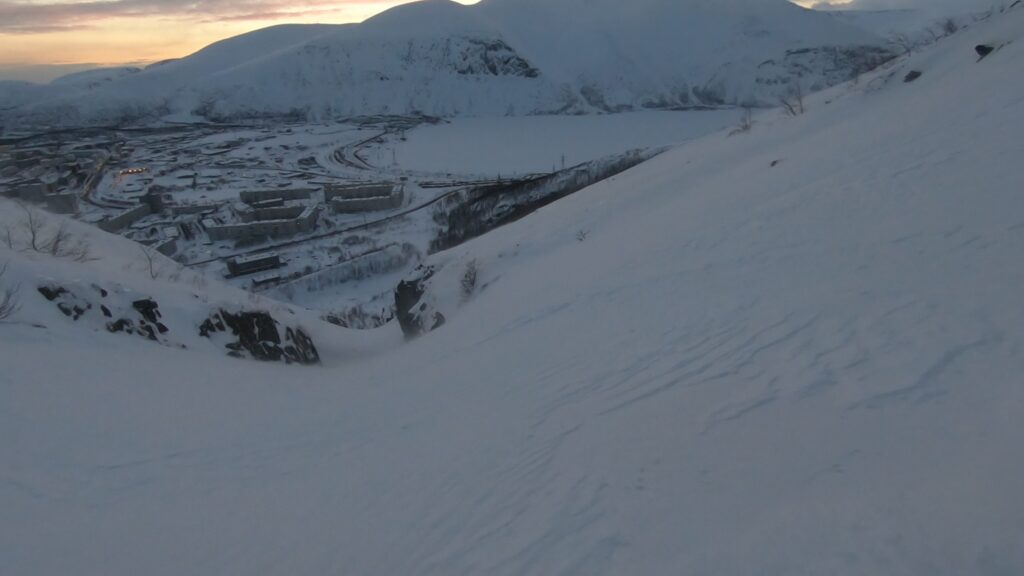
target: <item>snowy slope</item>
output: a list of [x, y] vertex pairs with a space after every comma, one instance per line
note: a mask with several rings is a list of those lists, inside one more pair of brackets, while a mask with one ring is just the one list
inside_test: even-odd
[[81, 86], [87, 88], [93, 88], [118, 79], [135, 74], [141, 71], [141, 68], [135, 67], [110, 67], [108, 68], [99, 68], [77, 72], [59, 77], [51, 81], [51, 84], [65, 86]]
[[[1024, 314], [1019, 288], [1024, 282], [1024, 203], [1019, 137], [1024, 129], [1024, 10], [1018, 9], [952, 37], [869, 79], [811, 98], [802, 117], [760, 116], [751, 133], [696, 141], [438, 257], [437, 302], [452, 302], [446, 326], [396, 350], [295, 370], [167, 349], [136, 340], [82, 339], [68, 331], [1, 325], [0, 426], [0, 572], [103, 574], [675, 574], [998, 575], [1024, 572], [1024, 460], [1020, 459]], [[476, 259], [480, 272], [476, 294], [459, 304], [451, 292], [467, 260]], [[974, 44], [1011, 42], [979, 63]], [[901, 82], [910, 68], [924, 72], [915, 83]]]
[[46, 97], [48, 93], [46, 86], [30, 82], [11, 80], [0, 80], [0, 113], [17, 108]]
[[802, 9], [784, 0], [645, 0], [641, 4], [604, 0], [488, 0], [468, 7], [448, 0], [429, 0], [400, 6], [358, 25], [277, 26], [220, 42], [186, 58], [159, 66], [86, 94], [53, 88], [51, 97], [19, 111], [17, 121], [119, 122], [171, 113], [195, 112], [211, 118], [292, 114], [316, 118], [343, 115], [424, 113], [443, 116], [612, 111], [649, 107], [662, 108], [740, 103], [774, 103], [790, 81], [800, 80], [806, 89], [818, 89], [844, 81], [888, 56], [877, 36], [818, 12]]
[[[183, 349], [220, 358], [230, 354], [226, 344], [234, 342], [227, 327], [204, 334], [200, 327], [208, 319], [217, 324], [225, 320], [213, 316], [257, 311], [268, 314], [278, 325], [281, 347], [294, 343], [286, 330], [300, 330], [318, 343], [326, 329], [335, 341], [339, 337], [336, 329], [321, 322], [314, 313], [298, 309], [227, 286], [217, 278], [199, 275], [151, 249], [147, 250], [120, 236], [107, 234], [91, 226], [30, 208], [31, 217], [24, 206], [0, 197], [0, 234], [4, 238], [0, 252], [0, 298], [8, 287], [17, 287], [18, 311], [8, 321], [14, 325], [30, 327], [29, 332], [50, 331], [82, 340], [109, 338], [108, 346], [115, 350], [129, 340], [142, 340], [166, 350]], [[28, 218], [37, 223], [34, 243]], [[59, 248], [50, 248], [60, 232]], [[237, 355], [251, 357], [247, 350], [241, 349]]]
[[[959, 29], [973, 25], [977, 21], [986, 19], [993, 13], [1005, 9], [1011, 2], [1004, 0], [955, 0], [947, 3], [939, 2], [922, 3], [916, 6], [896, 9], [863, 9], [863, 3], [856, 3], [849, 5], [836, 5], [834, 10], [828, 10], [828, 14], [841, 21], [869, 31], [893, 44], [896, 49], [902, 52], [908, 47], [917, 47], [927, 45], [951, 33], [951, 29]], [[848, 6], [861, 7], [854, 9], [844, 9]]]

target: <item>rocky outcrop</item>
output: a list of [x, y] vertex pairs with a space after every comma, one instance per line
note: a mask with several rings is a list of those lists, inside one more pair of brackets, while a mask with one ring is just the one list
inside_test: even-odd
[[[99, 331], [134, 336], [170, 347], [183, 348], [196, 343], [195, 320], [174, 321], [183, 311], [190, 318], [201, 317], [210, 313], [208, 307], [197, 312], [190, 309], [169, 314], [170, 319], [165, 318], [165, 313], [156, 299], [133, 293], [118, 285], [109, 285], [105, 288], [95, 284], [88, 286], [47, 282], [37, 286], [38, 293], [54, 304], [61, 313], [72, 321]], [[229, 356], [309, 365], [320, 361], [317, 349], [309, 335], [298, 327], [280, 325], [269, 313], [260, 311], [229, 312], [220, 308], [198, 326], [198, 335], [212, 342], [221, 344]], [[175, 334], [169, 325], [178, 327]]]
[[447, 41], [445, 48], [446, 65], [461, 75], [488, 76], [514, 76], [528, 78], [536, 78], [540, 75], [539, 71], [502, 40], [478, 38], [466, 38], [455, 42], [455, 51], [452, 50], [452, 40]]
[[531, 214], [542, 207], [640, 164], [658, 154], [659, 150], [635, 151], [629, 152], [570, 167], [549, 175], [495, 185], [488, 185], [467, 189], [451, 195], [435, 205], [433, 219], [442, 225], [430, 246], [431, 253], [446, 250]]
[[199, 335], [213, 340], [218, 334], [232, 336], [224, 345], [230, 356], [242, 358], [247, 356], [262, 361], [280, 361], [307, 365], [319, 363], [319, 354], [311, 338], [301, 328], [285, 327], [283, 339], [278, 327], [278, 323], [269, 313], [260, 311], [242, 311], [234, 313], [222, 309], [205, 320], [199, 327]]
[[446, 320], [444, 316], [423, 300], [429, 281], [433, 276], [436, 270], [432, 267], [420, 266], [414, 271], [413, 275], [399, 283], [395, 290], [395, 296], [396, 316], [407, 339], [414, 338], [442, 326]]
[[92, 308], [91, 304], [78, 297], [63, 287], [55, 284], [46, 284], [37, 287], [38, 292], [42, 295], [49, 301], [54, 302], [58, 309], [66, 316], [76, 321]]
[[136, 300], [131, 303], [131, 308], [119, 305], [106, 289], [96, 285], [92, 285], [92, 290], [81, 290], [77, 287], [68, 287], [52, 283], [37, 286], [37, 291], [49, 301], [54, 303], [60, 312], [72, 320], [101, 325], [107, 332], [138, 336], [148, 340], [167, 344], [170, 343], [160, 336], [169, 332], [169, 328], [160, 321], [161, 314], [158, 303], [150, 298]]

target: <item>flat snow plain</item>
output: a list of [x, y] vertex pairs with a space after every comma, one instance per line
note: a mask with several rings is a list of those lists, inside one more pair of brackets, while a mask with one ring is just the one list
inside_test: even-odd
[[735, 124], [741, 115], [739, 110], [715, 110], [711, 111], [658, 111], [584, 116], [470, 117], [453, 119], [442, 124], [420, 127], [408, 133], [407, 141], [394, 144], [394, 158], [387, 149], [378, 152], [374, 165], [386, 165], [394, 159], [404, 168], [421, 171], [498, 175], [513, 175], [548, 172], [562, 167], [563, 155], [566, 167], [636, 148], [651, 148], [679, 144]]

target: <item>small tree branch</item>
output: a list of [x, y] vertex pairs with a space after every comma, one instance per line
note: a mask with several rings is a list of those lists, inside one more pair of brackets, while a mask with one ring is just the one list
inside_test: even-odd
[[[0, 292], [0, 321], [5, 321], [14, 315], [20, 308], [19, 297], [20, 285], [5, 286]], [[4, 263], [0, 268], [0, 281], [8, 271], [8, 264]]]

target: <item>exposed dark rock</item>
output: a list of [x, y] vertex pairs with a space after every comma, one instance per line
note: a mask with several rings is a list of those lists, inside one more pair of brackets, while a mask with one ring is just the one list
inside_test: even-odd
[[442, 251], [524, 217], [549, 204], [646, 161], [653, 154], [634, 151], [616, 156], [565, 169], [550, 175], [472, 188], [449, 197], [434, 207], [434, 221], [442, 225], [437, 237], [431, 241], [431, 252]]
[[202, 322], [199, 327], [199, 332], [200, 336], [206, 338], [210, 338], [214, 332], [223, 331], [223, 327], [219, 328], [216, 327], [213, 318], [208, 318]]
[[914, 81], [922, 76], [922, 72], [915, 70], [911, 70], [905, 75], [904, 80], [905, 83], [909, 83]]
[[722, 82], [710, 83], [704, 86], [695, 86], [693, 89], [694, 96], [703, 104], [709, 106], [718, 106], [726, 104], [726, 90]]
[[132, 321], [122, 318], [110, 323], [106, 325], [107, 330], [112, 333], [116, 333], [125, 332], [129, 334], [134, 333]]
[[516, 76], [530, 78], [537, 78], [541, 73], [503, 41], [466, 38], [462, 53], [455, 58], [452, 64], [458, 74], [467, 75]]
[[433, 323], [430, 330], [434, 330], [444, 325], [447, 319], [439, 312], [435, 311], [433, 315]]
[[46, 298], [55, 304], [60, 312], [72, 320], [77, 321], [93, 309], [95, 303], [102, 316], [102, 320], [97, 317], [95, 326], [101, 326], [109, 332], [140, 336], [155, 342], [162, 342], [157, 334], [165, 334], [169, 332], [169, 328], [157, 320], [161, 317], [156, 301], [150, 298], [132, 301], [132, 308], [140, 315], [136, 317], [130, 311], [121, 309], [116, 302], [107, 301], [105, 305], [95, 300], [98, 293], [100, 298], [106, 298], [110, 293], [99, 285], [91, 284], [91, 290], [79, 287], [66, 287], [53, 284], [38, 286], [38, 291]]
[[[110, 332], [137, 336], [166, 345], [181, 346], [168, 340], [166, 335], [172, 331], [161, 320], [163, 314], [154, 298], [126, 299], [121, 301], [118, 294], [101, 304], [98, 298], [111, 294], [97, 284], [81, 286], [70, 284], [66, 286], [49, 283], [38, 286], [38, 291], [67, 317], [77, 321], [84, 316], [80, 323], [90, 324], [93, 328]], [[200, 335], [212, 339], [215, 334], [226, 334], [227, 338], [218, 339], [217, 343], [226, 344], [229, 355], [290, 363], [311, 364], [319, 362], [319, 354], [311, 338], [298, 327], [282, 326], [269, 314], [265, 312], [242, 312], [232, 313], [221, 309], [207, 318], [199, 327]], [[95, 304], [98, 311], [89, 315]]]
[[155, 331], [152, 326], [148, 325], [141, 325], [139, 328], [139, 332], [147, 338], [152, 341], [158, 341]]
[[984, 58], [993, 52], [995, 48], [990, 45], [980, 44], [975, 46], [975, 50], [979, 57], [979, 60]]
[[79, 306], [61, 302], [57, 304], [58, 309], [66, 316], [70, 317], [74, 320], [78, 320], [83, 315], [87, 309]]
[[302, 331], [288, 327], [286, 330], [286, 340], [291, 341], [293, 344], [286, 346], [285, 351], [286, 356], [301, 364], [311, 364], [319, 362], [319, 357], [315, 346], [311, 338]]
[[158, 304], [152, 299], [143, 299], [132, 302], [132, 305], [140, 314], [145, 319], [153, 323], [157, 323], [161, 315], [158, 308]]
[[67, 293], [67, 290], [60, 286], [56, 285], [40, 285], [37, 290], [49, 301], [53, 301], [60, 296]]
[[377, 328], [386, 324], [395, 318], [395, 313], [393, 305], [383, 308], [378, 312], [373, 312], [367, 311], [361, 304], [341, 311], [328, 313], [323, 316], [323, 320], [342, 327], [361, 330], [368, 329]]
[[586, 103], [592, 107], [605, 111], [611, 111], [610, 107], [606, 101], [603, 93], [599, 87], [590, 84], [580, 87], [580, 94]]
[[319, 354], [311, 338], [300, 329], [286, 326], [285, 339], [281, 338], [277, 321], [266, 312], [243, 312], [233, 313], [222, 309], [205, 320], [199, 327], [199, 333], [202, 337], [211, 338], [216, 334], [229, 332], [236, 340], [226, 343], [224, 347], [229, 350], [228, 355], [234, 357], [244, 357], [243, 351], [248, 353], [252, 358], [265, 361], [283, 361], [287, 363], [312, 364], [319, 362]]
[[396, 315], [403, 332], [407, 338], [414, 338], [427, 331], [422, 314], [426, 304], [420, 303], [425, 290], [426, 283], [434, 274], [436, 270], [432, 267], [419, 266], [411, 277], [400, 282], [395, 290], [395, 299]]

